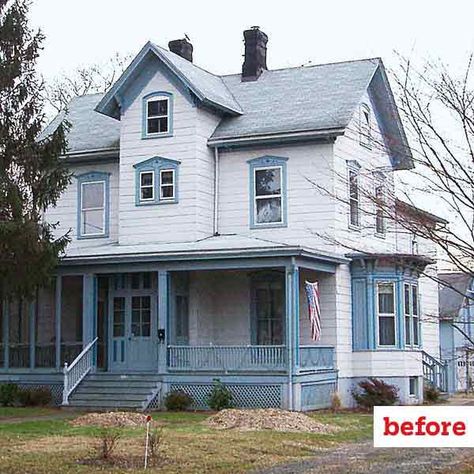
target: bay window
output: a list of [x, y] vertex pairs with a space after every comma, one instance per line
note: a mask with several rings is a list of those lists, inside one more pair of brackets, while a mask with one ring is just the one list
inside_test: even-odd
[[405, 283], [404, 286], [404, 305], [405, 327], [405, 341], [406, 345], [419, 346], [419, 304], [418, 289], [417, 285]]

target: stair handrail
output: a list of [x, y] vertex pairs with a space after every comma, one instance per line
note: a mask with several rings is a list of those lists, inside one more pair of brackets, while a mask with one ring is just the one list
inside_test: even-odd
[[440, 361], [431, 355], [424, 351], [422, 351], [422, 364], [426, 366], [430, 369], [432, 376], [431, 378], [424, 375], [429, 381], [432, 384], [438, 389], [443, 392], [446, 392], [448, 388], [447, 385], [447, 362]]
[[94, 364], [93, 350], [99, 338], [97, 337], [88, 344], [74, 360], [69, 366], [66, 361], [63, 370], [64, 379], [63, 392], [63, 405], [69, 405], [69, 397], [71, 394], [79, 384], [92, 369]]

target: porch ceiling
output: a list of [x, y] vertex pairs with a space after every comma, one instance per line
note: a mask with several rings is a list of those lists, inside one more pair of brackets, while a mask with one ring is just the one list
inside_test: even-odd
[[[118, 265], [126, 265], [143, 266], [139, 270], [160, 267], [170, 269], [211, 269], [215, 268], [230, 269], [257, 267], [283, 266], [288, 264], [289, 259], [294, 258], [297, 265], [306, 268], [334, 273], [338, 264], [351, 262], [348, 258], [328, 253], [324, 253], [308, 247], [289, 245], [284, 243], [234, 235], [212, 237], [198, 241], [178, 243], [156, 243], [136, 245], [125, 245], [113, 244], [82, 248], [74, 248], [68, 251], [66, 256], [61, 260], [60, 267], [64, 269], [68, 267], [97, 266], [110, 266], [110, 271], [116, 271]], [[101, 271], [108, 271], [101, 267]]]

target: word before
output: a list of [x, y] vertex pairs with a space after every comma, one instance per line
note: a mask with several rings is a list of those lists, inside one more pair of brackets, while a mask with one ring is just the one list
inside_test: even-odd
[[407, 421], [400, 423], [387, 417], [383, 417], [384, 423], [384, 436], [394, 436], [400, 433], [405, 436], [435, 436], [437, 435], [448, 436], [452, 434], [456, 436], [464, 436], [466, 433], [466, 424], [462, 421], [453, 422], [449, 421], [426, 421], [426, 416], [420, 416], [415, 422]]
[[374, 408], [374, 447], [399, 448], [430, 447], [435, 448], [474, 447], [474, 406], [426, 406], [413, 405], [409, 406], [380, 406]]

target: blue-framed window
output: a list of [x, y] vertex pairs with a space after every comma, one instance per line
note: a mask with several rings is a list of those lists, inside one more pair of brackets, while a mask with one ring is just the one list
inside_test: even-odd
[[287, 158], [272, 156], [264, 156], [247, 161], [249, 162], [250, 181], [250, 228], [256, 228], [283, 227], [287, 225]]
[[421, 320], [421, 299], [418, 293], [418, 274], [414, 273], [412, 267], [403, 268], [399, 266], [399, 262], [395, 260], [390, 263], [382, 260], [379, 267], [375, 259], [355, 260], [351, 265], [352, 281], [352, 324], [353, 350], [394, 350], [419, 349], [422, 343]]
[[405, 331], [405, 342], [406, 346], [419, 346], [420, 342], [420, 329], [419, 304], [418, 285], [411, 283], [404, 283], [404, 305]]
[[136, 172], [136, 205], [150, 205], [170, 203], [178, 203], [178, 174], [180, 162], [178, 161], [157, 156], [142, 162], [134, 165]]
[[143, 111], [142, 138], [150, 138], [167, 137], [173, 135], [173, 97], [172, 93], [160, 91], [161, 92], [154, 92], [143, 97]]
[[110, 173], [98, 172], [93, 171], [77, 176], [78, 195], [77, 204], [77, 239], [101, 238], [109, 237], [110, 187]]

